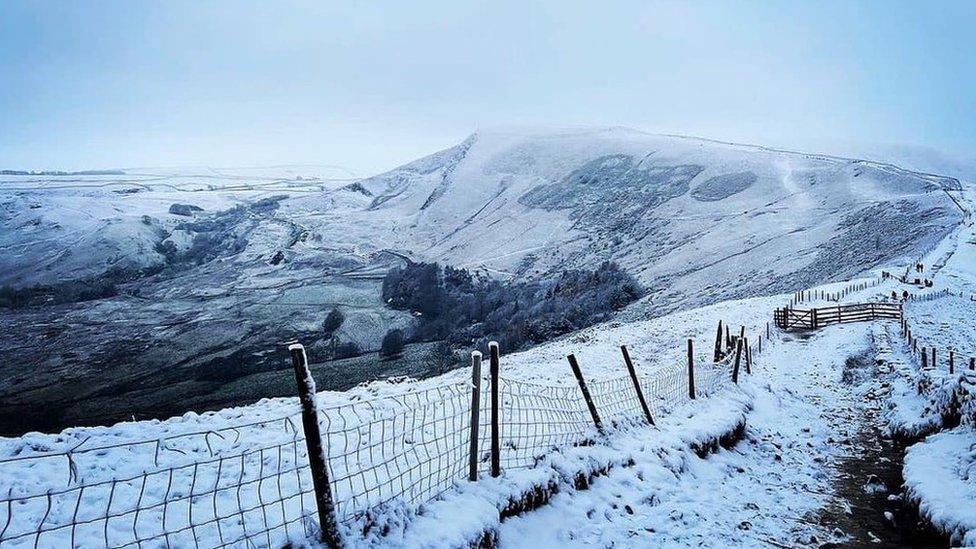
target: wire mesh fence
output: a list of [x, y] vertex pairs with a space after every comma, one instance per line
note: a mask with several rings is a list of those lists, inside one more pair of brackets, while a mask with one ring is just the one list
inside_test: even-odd
[[255, 422], [167, 436], [152, 440], [109, 442], [87, 438], [63, 451], [29, 452], [0, 459], [0, 474], [7, 489], [0, 500], [0, 545], [7, 547], [139, 547], [143, 546], [192, 547], [281, 546], [291, 540], [305, 539], [315, 527], [306, 519], [309, 508], [314, 508], [304, 440], [291, 415]]
[[[118, 440], [101, 434], [54, 449], [25, 448], [17, 455], [0, 456], [0, 545], [4, 547], [278, 547], [309, 538], [321, 530], [315, 515], [319, 508], [302, 421], [302, 408], [291, 401], [276, 416], [242, 424], [201, 416], [203, 428], [190, 432], [168, 433], [146, 440]], [[480, 383], [476, 423], [472, 421], [472, 382], [455, 382], [434, 386], [412, 385], [402, 392], [309, 410], [319, 425], [335, 520], [347, 532], [370, 533], [467, 480], [472, 460], [478, 474], [490, 474], [493, 376], [485, 375]], [[502, 469], [531, 468], [554, 449], [593, 441], [598, 432], [577, 384], [552, 385], [500, 376], [496, 378], [498, 395], [499, 445], [498, 459]], [[608, 429], [619, 429], [646, 422], [633, 379], [625, 375], [588, 382], [592, 399]], [[672, 364], [636, 377], [654, 419], [665, 415], [690, 398], [688, 372], [684, 364]], [[730, 383], [730, 359], [721, 363], [698, 366], [696, 395], [707, 396]], [[472, 459], [471, 440], [476, 438], [478, 451]]]
[[429, 501], [453, 486], [454, 482], [466, 477], [471, 429], [471, 387], [469, 383], [452, 383], [439, 386], [337, 406], [320, 408], [318, 414], [327, 450], [326, 461], [335, 499], [337, 521], [365, 529], [372, 526], [377, 510], [391, 505], [406, 506]]

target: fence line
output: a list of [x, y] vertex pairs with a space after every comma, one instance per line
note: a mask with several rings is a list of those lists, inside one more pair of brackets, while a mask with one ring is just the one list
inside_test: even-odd
[[0, 459], [0, 476], [13, 482], [0, 502], [0, 540], [4, 547], [137, 547], [142, 546], [231, 547], [249, 540], [252, 544], [274, 546], [305, 537], [315, 529], [308, 519], [308, 509], [314, 508], [304, 439], [290, 415], [272, 419], [148, 440], [86, 446], [88, 438], [66, 452], [44, 452]]
[[[953, 374], [957, 370], [967, 369], [976, 371], [976, 347], [961, 351], [954, 347], [943, 348], [942, 353], [933, 345], [927, 344], [913, 334], [911, 324], [906, 316], [900, 323], [900, 329], [912, 356], [918, 356], [922, 370], [938, 370], [938, 359], [942, 358], [945, 362], [948, 373]], [[919, 298], [918, 301], [927, 301], [955, 294], [945, 290]], [[958, 296], [965, 299], [964, 293], [960, 292]]]
[[838, 302], [854, 292], [877, 286], [885, 279], [883, 277], [864, 282], [853, 282], [836, 291], [829, 291], [822, 289], [814, 289], [801, 290], [793, 293], [787, 307], [791, 307], [797, 304], [816, 300], [831, 301]]
[[[490, 474], [496, 459], [501, 471], [531, 468], [556, 448], [595, 442], [600, 437], [577, 385], [551, 385], [485, 373], [479, 385], [466, 381], [409, 389], [401, 393], [312, 409], [321, 436], [323, 471], [314, 471], [300, 405], [287, 404], [287, 414], [233, 425], [216, 415], [200, 418], [214, 427], [155, 438], [107, 443], [92, 437], [59, 449], [25, 449], [24, 453], [0, 458], [0, 477], [11, 483], [0, 497], [0, 544], [4, 547], [96, 546], [116, 548], [150, 546], [181, 547], [277, 547], [316, 536], [334, 546], [321, 527], [322, 497], [314, 481], [317, 473], [327, 480], [330, 520], [364, 536], [440, 495], [469, 478], [473, 461], [475, 476]], [[719, 361], [691, 366], [678, 362], [630, 377], [622, 359], [620, 376], [585, 382], [607, 429], [624, 429], [663, 417], [694, 396], [704, 398], [731, 384], [732, 351], [740, 338], [719, 332], [716, 344]], [[297, 380], [314, 394], [314, 382], [298, 373]], [[492, 392], [499, 394], [497, 409], [492, 407]], [[638, 397], [638, 388], [646, 400], [646, 412]], [[500, 439], [496, 451], [491, 443], [493, 434]], [[477, 413], [472, 415], [472, 402], [477, 402]]]

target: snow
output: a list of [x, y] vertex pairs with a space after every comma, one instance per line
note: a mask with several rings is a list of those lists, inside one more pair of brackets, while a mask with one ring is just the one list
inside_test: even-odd
[[588, 490], [560, 493], [542, 510], [503, 522], [500, 539], [504, 547], [548, 547], [605, 546], [620, 542], [636, 546], [701, 547], [721, 542], [723, 546], [756, 546], [772, 542], [792, 546], [832, 540], [833, 534], [817, 524], [817, 511], [831, 500], [832, 465], [852, 450], [831, 441], [850, 429], [855, 407], [849, 391], [838, 383], [846, 354], [867, 346], [866, 325], [828, 327], [808, 340], [776, 344], [757, 358], [754, 375], [745, 386], [751, 402], [744, 442], [703, 459], [689, 452], [661, 452], [654, 437], [629, 437], [610, 446], [635, 460], [634, 467], [612, 469], [605, 478], [597, 478]]
[[950, 535], [954, 545], [976, 546], [976, 483], [973, 475], [976, 470], [976, 452], [973, 447], [976, 434], [971, 427], [963, 427], [930, 436], [922, 443], [914, 445], [908, 449], [904, 463], [904, 474], [906, 490], [909, 499], [918, 505], [920, 513], [925, 519]]
[[[463, 145], [362, 183], [372, 197], [340, 190], [285, 202], [282, 212], [338, 248], [364, 258], [384, 248], [412, 250], [425, 259], [459, 260], [519, 276], [606, 259], [607, 254], [583, 241], [578, 224], [564, 211], [526, 210], [517, 198], [578, 168], [581, 160], [626, 153], [670, 164], [701, 164], [700, 182], [727, 173], [755, 173], [755, 181], [724, 198], [706, 203], [683, 197], [661, 205], [648, 218], [671, 220], [670, 233], [649, 232], [610, 255], [636, 269], [657, 290], [614, 320], [523, 352], [501, 355], [503, 379], [576, 394], [565, 355], [575, 353], [588, 386], [610, 386], [627, 377], [619, 346], [627, 345], [641, 379], [684, 376], [686, 339], [693, 339], [701, 399], [680, 401], [647, 390], [656, 426], [610, 427], [607, 436], [584, 432], [598, 444], [567, 447], [515, 463], [499, 478], [466, 483], [466, 444], [433, 465], [459, 473], [440, 486], [411, 485], [408, 498], [392, 498], [366, 518], [356, 515], [379, 501], [357, 494], [356, 484], [336, 488], [344, 530], [350, 545], [457, 546], [490, 536], [506, 547], [607, 546], [802, 545], [863, 540], [864, 534], [831, 527], [829, 518], [850, 503], [838, 494], [842, 463], [860, 455], [855, 439], [863, 428], [869, 399], [884, 395], [884, 418], [893, 433], [917, 437], [943, 429], [943, 413], [955, 395], [973, 386], [967, 373], [920, 372], [894, 321], [830, 326], [804, 337], [767, 330], [771, 311], [789, 302], [790, 293], [733, 300], [725, 298], [783, 291], [786, 284], [837, 282], [814, 287], [831, 292], [858, 280], [874, 281], [863, 258], [844, 258], [828, 269], [815, 258], [833, 238], [856, 239], [842, 225], [864, 200], [934, 212], [904, 254], [896, 253], [882, 266], [893, 273], [922, 255], [936, 286], [966, 292], [976, 289], [976, 236], [967, 224], [937, 242], [956, 219], [935, 179], [834, 159], [617, 131], [545, 135], [479, 135]], [[80, 528], [45, 534], [39, 545], [109, 545], [154, 535], [165, 525], [173, 544], [218, 544], [257, 534], [259, 546], [303, 542], [311, 533], [312, 501], [297, 399], [268, 399], [251, 406], [167, 419], [0, 439], [0, 494], [29, 500], [8, 502], [5, 535], [86, 521]], [[904, 466], [907, 493], [925, 517], [966, 544], [974, 544], [971, 409], [961, 406], [962, 425], [933, 435], [909, 449]], [[470, 393], [470, 371], [462, 368], [428, 380], [382, 380], [345, 392], [317, 393], [320, 416], [344, 407], [375, 406], [377, 416], [358, 417], [328, 432], [327, 449], [368, 434], [368, 425], [396, 426], [396, 413], [412, 414], [434, 424], [445, 419], [441, 411], [401, 404], [426, 391], [448, 387], [465, 399]], [[148, 247], [152, 238], [133, 227], [137, 215], [168, 216], [162, 210], [188, 189], [177, 187], [126, 211], [131, 220], [111, 221], [126, 194], [105, 203], [104, 192], [84, 189], [81, 210], [71, 210], [75, 192], [52, 188], [41, 224], [62, 225], [78, 237]], [[905, 313], [917, 336], [942, 348], [964, 349], [974, 338], [972, 302], [964, 296], [909, 302]], [[738, 388], [727, 382], [727, 365], [709, 365], [718, 320], [764, 347]], [[333, 476], [372, 470], [374, 484], [390, 483], [393, 473], [374, 467], [403, 442], [381, 440], [375, 448], [381, 455], [332, 466]], [[196, 202], [209, 210], [286, 189], [320, 185], [274, 181], [258, 188], [236, 189]], [[549, 498], [546, 506], [501, 520], [505, 510], [538, 488]], [[880, 299], [907, 286], [895, 280], [846, 295], [848, 302]], [[878, 358], [883, 381], [862, 382], [850, 359]], [[743, 441], [706, 456], [700, 450], [745, 424]], [[76, 274], [92, 265], [45, 256], [52, 250], [40, 245], [34, 252]], [[5, 191], [26, 223], [30, 199], [11, 187]], [[590, 421], [581, 407], [562, 411], [576, 416], [573, 430]], [[509, 425], [505, 443], [518, 440], [526, 426]], [[60, 498], [82, 482], [101, 486]], [[30, 534], [9, 546], [34, 545]], [[238, 515], [214, 519], [237, 507]], [[783, 238], [783, 223], [796, 231]]]

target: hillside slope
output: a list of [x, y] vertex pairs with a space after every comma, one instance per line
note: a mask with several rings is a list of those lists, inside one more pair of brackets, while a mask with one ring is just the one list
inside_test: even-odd
[[[346, 174], [302, 168], [240, 172], [206, 170], [184, 173], [152, 168], [122, 175], [0, 176], [0, 284], [30, 303], [26, 308], [0, 308], [0, 433], [170, 415], [254, 402], [258, 397], [290, 394], [285, 362], [274, 351], [290, 338], [306, 342], [314, 361], [328, 360], [337, 340], [371, 352], [389, 327], [407, 327], [412, 315], [383, 306], [379, 278], [406, 258], [466, 267], [500, 278], [542, 278], [563, 269], [592, 267], [612, 259], [636, 276], [649, 292], [642, 305], [625, 310], [623, 318], [647, 318], [730, 299], [772, 294], [853, 277], [872, 267], [910, 261], [957, 225], [961, 215], [949, 194], [960, 185], [955, 179], [908, 171], [892, 165], [612, 128], [596, 130], [476, 133], [456, 146], [369, 179], [350, 182]], [[368, 356], [335, 366], [356, 371], [334, 376], [341, 389], [392, 371], [409, 375], [431, 375], [426, 351], [418, 350], [414, 362], [392, 366]], [[334, 335], [321, 329], [331, 308], [340, 308], [347, 320]]]
[[308, 196], [284, 204], [286, 214], [333, 241], [356, 240], [361, 246], [390, 247], [420, 259], [482, 269], [497, 276], [540, 277], [557, 269], [591, 267], [605, 260], [615, 260], [651, 289], [655, 300], [668, 310], [724, 299], [770, 293], [853, 276], [869, 268], [932, 245], [960, 220], [960, 213], [945, 191], [960, 188], [955, 179], [911, 172], [891, 165], [679, 137], [658, 136], [617, 128], [600, 130], [535, 134], [504, 132], [474, 134], [457, 146], [325, 196]]

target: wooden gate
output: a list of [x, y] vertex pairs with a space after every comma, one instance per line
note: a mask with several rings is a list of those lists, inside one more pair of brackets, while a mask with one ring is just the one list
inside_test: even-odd
[[774, 322], [777, 327], [786, 330], [795, 330], [814, 329], [831, 324], [867, 321], [879, 319], [900, 319], [902, 315], [902, 304], [887, 302], [871, 302], [864, 303], [807, 309], [780, 308], [774, 311]]

